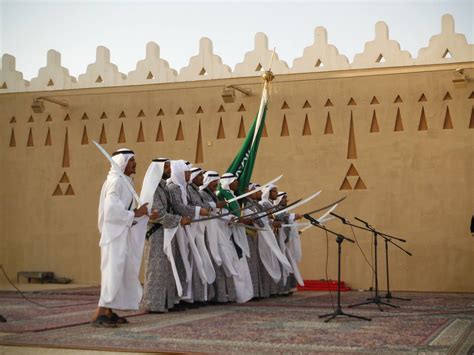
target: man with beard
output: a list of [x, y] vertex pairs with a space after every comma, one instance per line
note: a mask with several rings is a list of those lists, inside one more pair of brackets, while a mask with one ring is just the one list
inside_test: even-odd
[[173, 271], [177, 249], [176, 241], [173, 233], [169, 231], [174, 229], [179, 225], [186, 225], [190, 223], [190, 219], [176, 214], [172, 211], [168, 189], [166, 185], [166, 180], [170, 177], [171, 171], [170, 161], [166, 158], [154, 159], [149, 167], [145, 176], [141, 194], [142, 200], [148, 200], [147, 195], [152, 196], [153, 208], [157, 209], [160, 217], [149, 228], [146, 252], [144, 294], [141, 304], [141, 308], [149, 312], [156, 313], [163, 313], [173, 309], [174, 305], [178, 302], [177, 293], [177, 285], [180, 281]]
[[[206, 234], [209, 250], [212, 257], [212, 261], [216, 276], [215, 281], [211, 286], [210, 294], [212, 303], [220, 303], [235, 302], [236, 298], [234, 282], [232, 276], [237, 274], [234, 267], [237, 257], [235, 250], [229, 238], [224, 231], [227, 227], [225, 226], [226, 222], [218, 219], [206, 222]], [[202, 201], [215, 209], [220, 209], [226, 206], [226, 202], [217, 200], [216, 191], [219, 181], [219, 174], [214, 171], [208, 171], [203, 176], [203, 183], [199, 188]]]

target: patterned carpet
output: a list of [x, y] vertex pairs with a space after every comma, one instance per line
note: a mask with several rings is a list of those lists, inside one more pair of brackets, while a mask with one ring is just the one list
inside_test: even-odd
[[449, 353], [472, 354], [474, 347], [474, 294], [397, 293], [396, 296], [413, 298], [411, 302], [391, 301], [402, 307], [397, 309], [385, 306], [382, 313], [374, 304], [349, 309], [347, 305], [364, 301], [371, 294], [364, 292], [347, 292], [342, 295], [342, 307], [345, 312], [371, 318], [372, 322], [340, 317], [326, 324], [318, 315], [332, 312], [331, 297], [327, 292], [299, 292], [290, 297], [273, 298], [241, 304], [202, 307], [197, 309], [165, 314], [152, 314], [130, 313], [129, 324], [116, 329], [96, 329], [87, 324], [97, 301], [97, 289], [81, 289], [62, 292], [43, 292], [26, 295], [38, 302], [59, 308], [44, 309], [31, 304], [11, 293], [0, 293], [0, 313], [7, 319], [7, 323], [0, 323], [0, 332], [11, 333], [0, 337], [0, 344], [129, 351], [200, 352], [227, 353], [231, 352], [284, 353], [336, 353], [340, 352], [385, 353]]

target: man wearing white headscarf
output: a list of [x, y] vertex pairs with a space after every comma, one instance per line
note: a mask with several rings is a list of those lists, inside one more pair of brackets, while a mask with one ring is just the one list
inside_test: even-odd
[[[149, 210], [146, 203], [136, 209], [133, 194], [125, 180], [132, 184], [131, 174], [135, 174], [136, 164], [133, 151], [126, 149], [120, 149], [112, 154], [112, 158], [120, 170], [112, 166], [102, 187], [98, 212], [98, 227], [101, 234], [100, 244], [101, 250], [101, 291], [98, 308], [92, 325], [98, 327], [115, 327], [119, 324], [127, 323], [126, 319], [117, 315], [111, 309], [128, 310], [137, 310], [142, 296], [142, 287], [139, 280], [139, 274]], [[154, 211], [150, 214], [150, 219], [156, 219], [159, 215]]]
[[[247, 260], [250, 256], [250, 252], [247, 237], [245, 231], [245, 227], [241, 225], [235, 225], [231, 223], [228, 227], [228, 231], [235, 246], [238, 257], [235, 267], [237, 275], [233, 276], [236, 293], [236, 300], [240, 303], [246, 302], [253, 298], [253, 285]], [[217, 195], [220, 200], [229, 200], [235, 197], [234, 192], [237, 191], [239, 184], [237, 177], [232, 173], [225, 173], [220, 180], [221, 189], [218, 191]], [[242, 223], [246, 222], [244, 218], [241, 218], [241, 213], [237, 201], [232, 202], [227, 204], [226, 208], [233, 213], [235, 219]]]
[[[201, 258], [197, 249], [194, 236], [187, 227], [178, 227], [177, 236], [179, 256], [176, 261], [178, 271], [182, 285], [183, 291], [182, 300], [193, 303], [192, 281], [193, 269], [197, 271], [202, 281], [207, 281], [205, 275]], [[205, 216], [209, 215], [209, 210], [201, 207], [188, 204], [187, 189], [187, 184], [191, 175], [189, 166], [182, 160], [173, 160], [171, 163], [171, 176], [167, 183], [169, 189], [172, 208], [179, 215], [188, 217], [192, 219], [196, 219], [200, 216]]]
[[[292, 271], [291, 265], [286, 256], [282, 252], [274, 234], [272, 229], [268, 227], [268, 230], [260, 232], [261, 236], [261, 240], [259, 240], [259, 253], [265, 267], [272, 279], [270, 286], [270, 294], [275, 295], [279, 294], [282, 288], [281, 284], [282, 274], [285, 275]], [[262, 197], [260, 204], [266, 209], [274, 207], [274, 202], [278, 196], [278, 191], [277, 186], [271, 184], [262, 189]], [[271, 216], [262, 218], [263, 222], [269, 226], [276, 229], [280, 228], [283, 223], [280, 221], [274, 219], [272, 215]]]
[[[216, 276], [215, 281], [212, 285], [210, 293], [212, 303], [224, 303], [236, 301], [235, 287], [232, 275], [237, 275], [234, 265], [237, 259], [237, 254], [228, 234], [224, 231], [228, 230], [226, 222], [219, 219], [215, 219], [210, 221], [206, 222], [206, 237]], [[219, 201], [216, 195], [216, 191], [220, 178], [218, 173], [214, 171], [207, 171], [204, 175], [203, 184], [199, 187], [202, 200], [214, 209], [221, 209], [227, 204], [223, 201]]]
[[170, 161], [166, 158], [159, 158], [152, 161], [145, 175], [141, 193], [141, 200], [150, 204], [158, 211], [160, 217], [149, 226], [148, 238], [146, 248], [145, 275], [144, 292], [141, 304], [141, 308], [149, 312], [162, 313], [172, 310], [177, 300], [177, 288], [181, 286], [176, 269], [175, 259], [177, 254], [177, 245], [173, 231], [180, 225], [188, 224], [191, 219], [172, 213], [169, 192], [165, 180], [169, 178], [171, 173]]

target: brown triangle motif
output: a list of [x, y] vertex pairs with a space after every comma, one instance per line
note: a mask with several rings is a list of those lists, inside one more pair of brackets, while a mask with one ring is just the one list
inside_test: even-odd
[[164, 136], [161, 122], [160, 120], [159, 124], [156, 137], [156, 141], [160, 142], [164, 141]]
[[122, 122], [119, 134], [118, 141], [116, 142], [121, 143], [126, 143], [126, 139], [125, 135], [124, 126]]
[[162, 108], [160, 108], [157, 114], [157, 116], [164, 116], [164, 110], [163, 112]]
[[201, 114], [204, 113], [203, 110], [201, 106], [199, 106], [196, 112], [197, 114]]
[[469, 125], [469, 129], [470, 129], [474, 128], [474, 106], [471, 111], [471, 115]]
[[58, 184], [56, 188], [53, 193], [53, 196], [62, 196], [63, 194], [59, 184]]
[[423, 105], [422, 108], [418, 127], [418, 131], [423, 131], [428, 129], [428, 127], [425, 113]]
[[54, 83], [52, 79], [49, 79], [48, 84], [47, 82], [47, 86], [54, 86]]
[[311, 107], [310, 103], [306, 100], [303, 106], [303, 108], [311, 108]]
[[422, 93], [422, 94], [418, 100], [418, 102], [426, 102], [427, 100], [427, 99], [424, 93]]
[[469, 99], [474, 99], [474, 91], [472, 91], [469, 97]]
[[4, 82], [3, 83], [0, 87], [0, 89], [7, 89], [8, 87], [7, 88], [7, 84], [8, 83]]
[[308, 118], [308, 115], [306, 114], [304, 123], [302, 135], [305, 136], [310, 136], [311, 134], [311, 130]]
[[119, 118], [126, 118], [126, 115], [124, 111], [122, 110], [119, 116]]
[[75, 194], [74, 192], [71, 184], [69, 184], [66, 190], [65, 195], [68, 196], [74, 196]]
[[104, 111], [100, 117], [100, 119], [107, 119], [107, 116], [105, 112]]
[[[12, 128], [10, 140], [9, 147], [16, 147], [16, 141], [15, 137], [14, 128]], [[471, 120], [472, 122], [472, 119]]]
[[446, 92], [445, 96], [444, 96], [443, 100], [452, 100], [452, 97], [449, 92], [450, 91]]
[[394, 103], [402, 103], [403, 101], [400, 96], [401, 95], [397, 95], [397, 96], [394, 101]]
[[31, 114], [28, 120], [28, 123], [33, 123], [34, 121], [34, 119], [32, 115]]
[[453, 129], [453, 125], [450, 113], [449, 106], [447, 106], [446, 109], [445, 117], [443, 125], [443, 129]]
[[223, 124], [222, 119], [222, 117], [220, 117], [218, 129], [217, 135], [217, 139], [225, 139], [225, 133]]
[[354, 190], [364, 189], [368, 189], [367, 188], [365, 184], [361, 178], [359, 177], [355, 185]]
[[70, 167], [69, 147], [68, 140], [68, 130], [66, 127], [65, 140], [63, 154], [62, 167], [65, 168]]
[[69, 114], [66, 114], [65, 119], [64, 117], [64, 121], [70, 121], [71, 119]]
[[29, 132], [27, 143], [27, 147], [29, 147], [34, 146], [33, 139], [32, 130], [30, 127]]
[[239, 128], [238, 134], [237, 138], [245, 138], [246, 134], [244, 122], [243, 117], [242, 115], [241, 118]]
[[98, 83], [102, 83], [103, 81], [102, 77], [99, 75], [96, 80], [95, 82]]
[[59, 182], [62, 183], [69, 183], [70, 181], [66, 173], [67, 172], [64, 172]]
[[51, 146], [52, 144], [50, 129], [48, 126], [48, 129], [45, 141], [45, 146]]
[[358, 172], [357, 171], [353, 164], [351, 162], [351, 164], [347, 172], [346, 177], [351, 176], [359, 176]]
[[81, 119], [84, 120], [88, 120], [89, 119], [87, 114], [85, 113], [84, 113]]
[[52, 120], [52, 119], [51, 115], [48, 115], [45, 121], [47, 122], [51, 122]]
[[377, 104], [379, 104], [379, 102], [377, 98], [375, 97], [377, 96], [373, 96], [372, 101], [371, 99], [370, 105]]
[[145, 142], [144, 132], [143, 130], [142, 121], [140, 121], [140, 124], [137, 138], [137, 142]]
[[289, 109], [289, 107], [287, 103], [286, 102], [285, 100], [282, 105], [281, 109]]
[[145, 117], [145, 112], [144, 114], [143, 110], [140, 110], [140, 111], [137, 116], [138, 117]]
[[334, 106], [330, 99], [328, 98], [325, 104], [325, 108], [326, 107]]
[[154, 76], [152, 72], [150, 71], [147, 76], [146, 78], [147, 80], [154, 79]]
[[220, 112], [225, 112], [225, 110], [223, 106], [224, 105], [220, 105], [220, 106], [217, 112], [219, 113]]
[[12, 116], [11, 121], [10, 119], [10, 123], [16, 123], [16, 119], [15, 116]]
[[243, 104], [241, 104], [238, 110], [238, 112], [245, 112], [246, 110]]
[[402, 119], [401, 115], [400, 110], [398, 107], [397, 110], [395, 125], [394, 130], [396, 132], [400, 131], [404, 131]]
[[176, 115], [183, 115], [184, 113], [183, 109], [180, 107], [177, 112]]
[[285, 136], [289, 136], [289, 131], [287, 122], [286, 117], [286, 115], [284, 115], [282, 123], [281, 131], [280, 135], [281, 137]]
[[357, 155], [355, 137], [352, 110], [351, 112], [350, 125], [348, 143], [347, 159], [357, 159]]
[[180, 120], [179, 123], [179, 124], [175, 139], [176, 141], [180, 141], [184, 140], [184, 135], [182, 127], [182, 124]]
[[200, 76], [207, 75], [207, 73], [204, 67], [202, 67], [201, 71], [199, 73]]
[[99, 141], [100, 144], [107, 144], [107, 140], [105, 128], [104, 124], [103, 124], [101, 129]]
[[374, 109], [371, 123], [370, 132], [371, 133], [375, 133], [379, 132], [379, 127], [376, 112]]
[[333, 129], [330, 114], [328, 111], [327, 118], [325, 126], [324, 134], [333, 134]]
[[352, 188], [347, 178], [345, 177], [341, 185], [339, 190], [352, 190]]
[[347, 105], [349, 106], [353, 106], [357, 105], [354, 99], [351, 97]]
[[197, 144], [196, 149], [195, 162], [196, 164], [204, 162], [203, 153], [202, 139], [201, 130], [201, 123], [199, 120], [198, 133]]
[[81, 145], [87, 145], [88, 143], [88, 137], [87, 130], [86, 126], [84, 126], [83, 131], [81, 142]]

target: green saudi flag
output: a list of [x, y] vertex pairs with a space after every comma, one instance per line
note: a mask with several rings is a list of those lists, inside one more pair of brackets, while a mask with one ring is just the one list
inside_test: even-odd
[[239, 187], [236, 195], [241, 195], [248, 186], [250, 182], [257, 155], [260, 140], [264, 127], [267, 108], [267, 98], [266, 87], [263, 88], [262, 99], [260, 105], [259, 110], [251, 126], [250, 130], [241, 147], [227, 171], [236, 175], [239, 180]]

